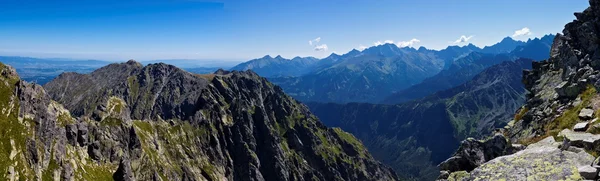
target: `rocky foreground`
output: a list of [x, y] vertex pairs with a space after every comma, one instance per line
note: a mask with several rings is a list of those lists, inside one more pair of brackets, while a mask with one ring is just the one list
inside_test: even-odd
[[541, 62], [534, 62], [532, 70], [524, 71], [523, 83], [529, 92], [527, 102], [516, 114], [513, 121], [490, 138], [485, 140], [468, 139], [462, 142], [460, 147], [453, 156], [439, 165], [441, 172], [439, 180], [600, 180], [598, 158], [600, 151], [600, 97], [598, 93], [600, 86], [600, 36], [600, 0], [590, 0], [590, 7], [583, 12], [575, 13], [576, 20], [566, 25], [563, 34], [558, 34], [554, 41], [549, 59]]
[[283, 93], [280, 88], [251, 72], [230, 72], [220, 71], [214, 74], [202, 75], [192, 74], [167, 64], [155, 64], [144, 66], [134, 61], [120, 64], [112, 64], [88, 74], [65, 73], [43, 87], [21, 81], [14, 69], [0, 63], [0, 171], [2, 180], [229, 180], [397, 180], [395, 173], [372, 158], [360, 141], [344, 131], [325, 127], [311, 114], [306, 107]]

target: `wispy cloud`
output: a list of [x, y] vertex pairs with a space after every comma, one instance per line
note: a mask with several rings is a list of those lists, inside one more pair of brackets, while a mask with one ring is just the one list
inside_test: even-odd
[[514, 38], [521, 36], [527, 36], [532, 34], [532, 33], [528, 27], [525, 27], [519, 30], [516, 30], [512, 36]]
[[464, 35], [463, 34], [460, 38], [453, 42], [456, 44], [465, 43], [469, 41], [475, 36], [472, 35], [468, 36]]
[[409, 47], [409, 46], [411, 47], [420, 42], [420, 40], [415, 38], [412, 39], [408, 41], [403, 41], [397, 42], [396, 46], [397, 44], [397, 46], [402, 48], [403, 47]]
[[311, 45], [312, 47], [312, 45], [320, 42], [321, 38], [322, 37], [317, 37], [317, 38], [313, 40], [309, 40], [309, 45]]
[[325, 44], [321, 44], [323, 45], [316, 45], [314, 48], [315, 51], [326, 51], [328, 50], [328, 46]]
[[372, 43], [376, 46], [382, 45], [385, 44], [393, 44], [394, 41], [392, 40], [386, 40], [382, 42], [380, 41], [379, 41]]
[[309, 40], [309, 45], [312, 46], [315, 51], [326, 51], [328, 50], [328, 46], [325, 44], [319, 44], [321, 40], [321, 37], [318, 37], [312, 40]]
[[360, 44], [357, 50], [362, 51], [368, 48], [368, 47], [361, 44], [361, 46]]

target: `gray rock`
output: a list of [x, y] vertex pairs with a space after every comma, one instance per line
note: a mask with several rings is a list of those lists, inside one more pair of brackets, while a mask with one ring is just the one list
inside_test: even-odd
[[576, 131], [582, 132], [586, 131], [589, 125], [589, 122], [581, 122], [583, 123], [578, 123], [574, 126], [573, 130]]
[[585, 108], [581, 110], [579, 114], [579, 118], [585, 120], [589, 120], [593, 118], [594, 114], [594, 110], [587, 108]]
[[575, 132], [568, 129], [563, 129], [558, 135], [558, 136], [562, 136], [570, 140], [570, 144], [571, 146], [575, 146], [580, 148], [584, 148], [588, 150], [596, 150], [600, 145], [600, 135], [595, 135], [590, 133], [582, 132]]
[[489, 160], [506, 154], [511, 147], [506, 139], [502, 134], [496, 134], [491, 138], [487, 140], [483, 141], [477, 140], [470, 138], [466, 140], [462, 141], [460, 147], [452, 157], [441, 163], [437, 166], [442, 170], [445, 170], [449, 172], [464, 171], [470, 171]]
[[77, 137], [77, 141], [82, 148], [88, 144], [88, 131], [87, 124], [83, 122], [82, 122], [77, 125], [78, 129]]
[[122, 159], [117, 170], [113, 175], [113, 179], [116, 181], [135, 181], [134, 173], [133, 173], [129, 159], [125, 158], [123, 159]]
[[65, 129], [66, 133], [67, 141], [70, 145], [75, 146], [76, 146], [77, 142], [77, 136], [78, 131], [77, 126], [73, 124], [68, 124], [70, 125], [66, 125]]
[[444, 180], [449, 178], [450, 174], [448, 171], [446, 171], [442, 170], [441, 172], [440, 170], [440, 174], [437, 179], [438, 180]]
[[549, 143], [547, 139], [546, 142], [533, 147], [529, 147], [524, 150], [511, 155], [501, 156], [483, 164], [479, 167], [470, 172], [470, 180], [558, 180], [565, 180], [571, 178], [575, 178], [579, 176], [578, 168], [588, 166], [594, 159], [594, 157], [585, 152], [580, 152], [562, 151], [552, 145], [556, 143]]
[[581, 176], [585, 179], [594, 180], [597, 178], [598, 174], [598, 170], [595, 168], [589, 165], [585, 165], [578, 168], [578, 171]]

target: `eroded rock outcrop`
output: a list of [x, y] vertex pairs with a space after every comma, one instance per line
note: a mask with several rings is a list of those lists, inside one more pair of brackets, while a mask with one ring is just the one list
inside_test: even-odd
[[310, 113], [306, 107], [283, 93], [280, 88], [251, 72], [223, 72], [207, 75], [195, 75], [166, 64], [156, 64], [144, 66], [134, 61], [120, 64], [112, 64], [89, 74], [64, 73], [45, 87], [21, 81], [13, 69], [0, 64], [0, 146], [0, 170], [4, 170], [4, 179], [31, 180], [188, 180], [398, 180], [393, 171], [372, 158], [361, 142], [346, 132], [325, 127]]
[[[598, 170], [593, 165], [594, 157], [587, 153], [598, 153], [600, 149], [599, 133], [597, 119], [600, 106], [600, 97], [597, 92], [600, 87], [600, 51], [599, 47], [600, 19], [600, 0], [590, 0], [590, 7], [579, 13], [575, 13], [576, 20], [566, 25], [563, 34], [558, 34], [554, 41], [549, 59], [541, 62], [534, 62], [531, 70], [524, 70], [523, 82], [528, 91], [527, 102], [517, 113], [514, 120], [509, 123], [501, 132], [509, 138], [509, 142], [528, 145], [526, 149], [515, 153], [498, 157], [481, 164], [471, 171], [463, 172], [446, 173], [442, 175], [450, 179], [463, 180], [591, 180], [598, 179]], [[462, 157], [473, 157], [481, 154], [469, 154]], [[471, 168], [468, 163], [460, 166]]]

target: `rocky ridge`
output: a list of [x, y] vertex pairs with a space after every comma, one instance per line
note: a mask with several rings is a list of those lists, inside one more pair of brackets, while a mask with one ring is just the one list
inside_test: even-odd
[[[446, 180], [493, 180], [497, 179], [516, 180], [592, 180], [599, 179], [597, 157], [600, 152], [600, 131], [598, 121], [600, 105], [600, 97], [597, 92], [600, 87], [600, 51], [599, 47], [600, 21], [600, 0], [589, 0], [590, 6], [585, 11], [575, 13], [576, 20], [566, 25], [563, 33], [557, 35], [552, 46], [549, 60], [533, 63], [532, 70], [524, 70], [523, 83], [529, 92], [526, 103], [516, 114], [513, 120], [504, 128], [500, 130], [499, 139], [504, 139], [507, 143], [503, 152], [484, 159], [471, 159], [480, 157], [480, 155], [491, 155], [489, 151], [480, 147], [473, 147], [465, 146], [469, 140], [465, 140], [453, 157], [438, 166], [443, 170], [439, 179]], [[513, 150], [520, 145], [525, 145], [525, 149], [514, 153], [505, 150]]]
[[4, 159], [0, 159], [0, 166], [5, 180], [220, 180], [398, 180], [394, 172], [373, 159], [359, 140], [337, 128], [332, 129], [324, 126], [311, 114], [306, 107], [283, 93], [280, 88], [251, 72], [235, 72], [219, 71], [214, 74], [196, 75], [166, 64], [155, 64], [144, 66], [134, 61], [119, 64], [112, 64], [88, 74], [64, 73], [44, 87], [20, 81], [15, 70], [0, 63], [0, 104], [2, 108], [0, 116], [0, 153]]

